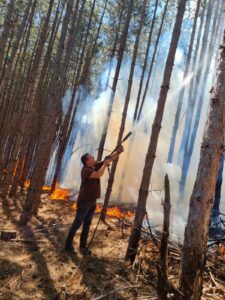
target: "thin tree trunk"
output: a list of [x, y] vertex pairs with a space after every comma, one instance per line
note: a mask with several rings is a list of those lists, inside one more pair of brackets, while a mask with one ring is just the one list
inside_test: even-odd
[[7, 41], [12, 25], [12, 19], [14, 7], [14, 4], [15, 0], [10, 0], [5, 18], [5, 22], [4, 23], [2, 32], [0, 36], [0, 79], [2, 75], [2, 71], [4, 68], [4, 62], [5, 50], [7, 45]]
[[168, 175], [167, 176], [166, 174], [164, 183], [165, 189], [165, 199], [163, 204], [164, 214], [164, 219], [161, 237], [160, 254], [158, 269], [158, 286], [157, 288], [158, 292], [158, 296], [160, 300], [164, 300], [167, 299], [168, 287], [168, 241], [169, 237], [170, 217], [170, 211], [171, 207], [170, 200], [170, 187]]
[[75, 83], [77, 87], [81, 84], [83, 84], [83, 80], [84, 82], [86, 79], [86, 74], [82, 74], [82, 66], [84, 62], [85, 53], [87, 48], [88, 40], [93, 19], [94, 12], [96, 3], [96, 0], [94, 0], [92, 4], [91, 10], [89, 18], [86, 32], [85, 36], [82, 50], [80, 59], [79, 60], [79, 64], [77, 72], [77, 76], [75, 82]]
[[224, 31], [223, 43], [220, 47], [220, 53], [218, 61], [216, 83], [212, 93], [210, 110], [206, 126], [200, 153], [200, 160], [198, 168], [197, 176], [190, 201], [189, 213], [185, 234], [182, 254], [180, 283], [181, 289], [184, 294], [184, 299], [191, 300], [201, 300], [203, 276], [206, 258], [206, 250], [211, 212], [213, 204], [216, 182], [219, 168], [220, 160], [224, 150], [225, 114], [225, 84], [225, 33]]
[[[56, 164], [56, 168], [54, 173], [53, 180], [51, 185], [51, 189], [50, 193], [52, 193], [55, 189], [57, 181], [58, 181], [61, 168], [62, 164], [63, 156], [69, 140], [70, 136], [72, 130], [70, 130], [70, 123], [73, 117], [73, 105], [75, 98], [75, 93], [73, 93], [69, 109], [63, 125], [62, 132], [61, 134], [62, 138], [60, 141], [57, 157]], [[86, 76], [90, 67], [91, 61], [93, 58], [95, 49], [97, 45], [97, 42], [101, 28], [102, 23], [106, 9], [108, 1], [109, 0], [106, 0], [104, 8], [101, 17], [96, 36], [94, 42], [87, 60], [86, 60], [84, 69], [83, 70], [83, 75], [80, 77], [84, 79], [82, 80], [81, 78], [81, 82], [85, 83], [85, 81], [87, 77]]]
[[[26, 26], [25, 27], [29, 14], [30, 8], [32, 4], [32, 1], [29, 1], [27, 4], [22, 20], [18, 27], [16, 34], [15, 40], [12, 46], [12, 51], [10, 56], [4, 76], [1, 77], [0, 88], [0, 99], [2, 96], [2, 94], [13, 69], [12, 67], [19, 45], [22, 35], [23, 37], [23, 32]], [[36, 6], [36, 2], [35, 0], [32, 7]]]
[[[176, 141], [176, 137], [178, 129], [180, 118], [180, 116], [183, 104], [184, 97], [185, 87], [183, 86], [179, 94], [178, 99], [178, 103], [176, 112], [175, 116], [175, 120], [174, 122], [172, 136], [169, 151], [167, 163], [172, 163], [175, 145]], [[183, 77], [183, 82], [186, 79], [189, 72], [190, 65], [193, 48], [194, 41], [199, 13], [201, 2], [203, 0], [198, 0], [195, 12], [195, 15], [192, 30], [189, 46], [187, 58], [184, 72]]]
[[[62, 27], [58, 48], [52, 72], [52, 77], [50, 82], [49, 93], [50, 97], [46, 103], [46, 113], [43, 117], [43, 122], [41, 128], [35, 156], [35, 164], [32, 172], [30, 185], [23, 210], [20, 220], [22, 224], [27, 224], [33, 214], [37, 214], [40, 202], [40, 197], [41, 189], [44, 183], [45, 174], [49, 163], [51, 153], [52, 145], [53, 144], [57, 128], [55, 122], [59, 107], [67, 71], [64, 64], [63, 66], [61, 63], [64, 51], [64, 46], [70, 21], [74, 19], [74, 15], [77, 12], [73, 12], [74, 2], [73, 0], [69, 0], [67, 6]], [[73, 42], [67, 47], [65, 56], [69, 61], [69, 57], [71, 57], [75, 41]], [[72, 27], [70, 31], [69, 39], [71, 39], [71, 35], [75, 34], [75, 24], [71, 24]], [[51, 129], [47, 130], [49, 127], [49, 122], [51, 122]], [[71, 18], [72, 11], [73, 13], [73, 17]]]
[[41, 122], [38, 123], [41, 119], [45, 105], [44, 104], [44, 91], [48, 85], [46, 80], [48, 71], [50, 64], [50, 58], [58, 30], [62, 17], [62, 15], [66, 1], [63, 2], [62, 9], [60, 13], [60, 0], [59, 0], [52, 27], [51, 34], [49, 40], [48, 47], [46, 51], [41, 72], [35, 93], [34, 100], [34, 109], [33, 107], [35, 113], [32, 128], [32, 132], [30, 140], [27, 151], [25, 162], [20, 181], [21, 189], [23, 189], [24, 183], [28, 178], [28, 176], [31, 170], [31, 160], [35, 150], [39, 133], [41, 126], [40, 127]]
[[133, 122], [135, 122], [137, 118], [137, 114], [139, 109], [139, 105], [141, 96], [144, 79], [146, 71], [149, 54], [151, 44], [152, 40], [152, 36], [154, 27], [155, 26], [156, 14], [158, 6], [158, 0], [156, 0], [155, 3], [155, 4], [151, 26], [148, 38], [147, 46], [145, 56], [144, 63], [142, 68], [142, 72], [139, 87], [138, 92], [135, 109], [133, 118]]
[[158, 48], [159, 42], [161, 35], [162, 30], [165, 19], [166, 14], [168, 5], [169, 4], [169, 0], [167, 0], [165, 6], [163, 14], [161, 21], [160, 27], [157, 35], [157, 39], [155, 44], [154, 51], [152, 56], [149, 70], [147, 80], [145, 85], [145, 89], [143, 94], [141, 103], [137, 116], [137, 121], [139, 121], [140, 120], [143, 108], [147, 93], [151, 76], [155, 60], [156, 55]]
[[121, 36], [119, 48], [118, 52], [118, 56], [116, 69], [113, 81], [112, 90], [110, 96], [108, 109], [107, 110], [106, 119], [103, 126], [103, 129], [99, 145], [98, 150], [97, 160], [100, 161], [102, 158], [105, 143], [109, 124], [111, 113], [115, 95], [121, 66], [125, 48], [128, 32], [133, 6], [133, 4], [134, 0], [130, 0], [129, 3], [127, 15], [123, 30], [122, 36]]
[[[187, 151], [190, 133], [191, 131], [192, 119], [196, 101], [196, 97], [202, 73], [202, 71], [205, 61], [208, 37], [212, 12], [212, 6], [211, 2], [207, 3], [205, 1], [204, 9], [202, 13], [202, 17], [201, 22], [199, 29], [199, 34], [195, 54], [192, 65], [192, 70], [196, 75], [192, 77], [189, 87], [188, 100], [188, 106], [186, 115], [185, 119], [184, 130], [182, 138], [179, 149], [179, 154], [183, 162], [184, 153]], [[203, 33], [202, 42], [200, 52], [198, 56], [198, 52], [200, 45], [201, 32]], [[202, 30], [203, 26], [204, 18], [205, 17], [205, 26], [204, 31]], [[206, 16], [204, 16], [204, 12], [208, 4]], [[199, 58], [198, 60], [197, 62], [197, 58]], [[198, 66], [198, 68], [195, 67]]]
[[183, 198], [186, 181], [187, 176], [193, 151], [199, 124], [203, 102], [205, 96], [204, 92], [206, 88], [207, 80], [211, 64], [213, 55], [211, 54], [214, 52], [215, 44], [215, 40], [218, 33], [217, 31], [216, 33], [216, 28], [217, 20], [219, 20], [219, 24], [221, 19], [215, 17], [218, 15], [219, 1], [217, 1], [217, 5], [215, 7], [215, 12], [212, 28], [211, 36], [209, 44], [208, 51], [207, 63], [206, 67], [201, 84], [199, 80], [200, 88], [198, 87], [199, 92], [200, 90], [199, 100], [196, 113], [195, 115], [194, 122], [189, 144], [183, 160], [182, 169], [182, 171], [180, 183], [180, 190], [181, 198]]
[[163, 115], [171, 78], [175, 58], [176, 50], [178, 45], [186, 3], [186, 0], [180, 0], [179, 2], [176, 19], [174, 27], [169, 51], [166, 63], [163, 80], [159, 97], [158, 104], [152, 129], [149, 146], [147, 152], [139, 194], [137, 208], [135, 215], [134, 223], [132, 229], [125, 259], [133, 262], [136, 256], [138, 246], [141, 233], [142, 224], [146, 209], [146, 203], [149, 192], [149, 187], [152, 171], [153, 165], [155, 158], [157, 145], [162, 121]]
[[110, 59], [110, 64], [108, 73], [106, 83], [105, 89], [107, 89], [108, 85], [109, 85], [110, 77], [111, 72], [113, 63], [113, 59], [116, 53], [117, 44], [118, 44], [119, 35], [122, 23], [125, 7], [124, 3], [119, 3], [120, 7], [121, 5], [120, 13], [118, 21], [118, 25], [116, 27], [115, 31], [116, 33], [112, 49], [111, 51], [109, 61]]
[[[127, 92], [126, 95], [125, 100], [120, 127], [117, 143], [118, 146], [121, 142], [124, 134], [127, 113], [130, 100], [134, 71], [139, 47], [139, 42], [145, 16], [147, 1], [148, 0], [144, 0], [141, 9], [139, 24], [137, 31], [136, 36], [134, 47], [133, 54], [130, 71], [128, 82]], [[108, 182], [107, 190], [106, 193], [103, 207], [101, 213], [101, 220], [105, 220], [106, 215], [106, 211], [108, 206], [109, 201], [112, 190], [118, 159], [113, 162]]]

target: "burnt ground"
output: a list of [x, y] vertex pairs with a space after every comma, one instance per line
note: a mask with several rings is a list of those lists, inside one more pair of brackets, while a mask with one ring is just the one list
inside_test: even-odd
[[[0, 202], [0, 231], [9, 232], [16, 232], [16, 238], [5, 240], [0, 238], [0, 299], [6, 300], [10, 299], [57, 299], [61, 300], [78, 299], [96, 300], [105, 299], [121, 300], [130, 299], [149, 300], [158, 299], [156, 291], [157, 281], [157, 274], [156, 270], [159, 248], [159, 234], [149, 235], [149, 231], [144, 232], [137, 261], [132, 267], [124, 263], [124, 258], [131, 226], [130, 220], [124, 220], [113, 218], [107, 220], [109, 226], [100, 223], [94, 239], [91, 245], [92, 255], [84, 257], [78, 252], [76, 256], [68, 254], [63, 251], [65, 238], [75, 214], [75, 210], [71, 208], [72, 204], [69, 200], [59, 201], [50, 200], [48, 194], [43, 194], [38, 217], [32, 219], [26, 227], [22, 227], [17, 223], [25, 195], [21, 195], [14, 199], [8, 199]], [[224, 263], [225, 248], [221, 244], [212, 247], [208, 254], [208, 260], [204, 278], [203, 299], [225, 299], [225, 272]], [[176, 286], [178, 282], [181, 247], [175, 243], [171, 242], [169, 248], [169, 280]], [[96, 226], [99, 215], [96, 214], [92, 226], [90, 237]], [[75, 249], [79, 244], [79, 232], [74, 241]]]

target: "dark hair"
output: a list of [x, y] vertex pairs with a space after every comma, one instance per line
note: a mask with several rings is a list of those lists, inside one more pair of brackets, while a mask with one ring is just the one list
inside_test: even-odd
[[85, 167], [86, 165], [87, 156], [90, 154], [88, 153], [84, 154], [81, 158], [81, 162], [82, 162]]

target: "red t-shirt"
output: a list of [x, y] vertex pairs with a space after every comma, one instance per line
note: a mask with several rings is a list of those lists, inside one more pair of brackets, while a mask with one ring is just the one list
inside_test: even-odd
[[90, 179], [91, 174], [96, 171], [100, 169], [103, 164], [103, 162], [97, 162], [93, 168], [85, 166], [82, 168], [81, 173], [81, 182], [80, 189], [77, 202], [79, 206], [84, 205], [91, 204], [97, 200], [100, 196], [101, 192], [100, 181], [100, 179]]

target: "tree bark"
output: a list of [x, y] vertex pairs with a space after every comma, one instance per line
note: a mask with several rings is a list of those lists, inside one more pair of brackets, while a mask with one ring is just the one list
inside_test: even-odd
[[159, 42], [161, 35], [162, 30], [165, 19], [166, 14], [169, 1], [170, 0], [167, 0], [165, 5], [163, 13], [159, 30], [157, 34], [157, 37], [156, 42], [154, 47], [154, 51], [152, 56], [150, 65], [147, 80], [145, 86], [144, 92], [142, 98], [141, 104], [138, 112], [137, 115], [136, 121], [139, 121], [140, 119], [147, 93], [151, 76], [155, 60], [156, 55], [158, 48]]
[[144, 79], [145, 73], [146, 71], [149, 54], [151, 44], [152, 40], [152, 36], [154, 27], [155, 26], [156, 14], [158, 6], [158, 0], [156, 0], [155, 3], [155, 4], [151, 26], [148, 38], [147, 46], [145, 55], [144, 64], [143, 63], [141, 78], [139, 86], [138, 92], [135, 109], [133, 118], [133, 122], [135, 122], [137, 117], [138, 109], [139, 111], [139, 106], [142, 90]]
[[165, 190], [165, 199], [163, 204], [164, 212], [164, 219], [161, 237], [160, 253], [158, 269], [158, 285], [157, 289], [158, 291], [158, 296], [160, 300], [164, 300], [167, 299], [168, 287], [168, 240], [169, 236], [170, 218], [170, 211], [171, 207], [170, 200], [170, 187], [168, 175], [166, 175], [165, 178], [165, 184], [164, 182]]
[[99, 144], [98, 151], [97, 159], [99, 162], [102, 158], [105, 143], [109, 124], [111, 113], [115, 95], [121, 66], [125, 48], [128, 32], [130, 22], [132, 13], [133, 5], [134, 0], [130, 0], [129, 3], [128, 10], [125, 23], [124, 26], [122, 35], [120, 41], [118, 53], [117, 64], [115, 73], [113, 81], [112, 90], [110, 96], [108, 109], [107, 110], [106, 119], [104, 123], [103, 129], [100, 142]]
[[139, 241], [141, 233], [142, 224], [146, 209], [146, 203], [149, 192], [149, 187], [152, 171], [152, 169], [156, 153], [157, 144], [161, 126], [165, 105], [166, 100], [168, 92], [174, 63], [175, 55], [180, 35], [182, 24], [184, 14], [186, 5], [186, 0], [180, 0], [179, 2], [176, 19], [174, 27], [169, 51], [166, 63], [163, 79], [156, 112], [151, 134], [150, 141], [146, 157], [145, 162], [141, 184], [139, 192], [138, 202], [134, 222], [129, 240], [129, 242], [125, 259], [130, 260], [132, 264], [136, 255]]
[[211, 218], [211, 222], [210, 227], [215, 228], [219, 222], [220, 209], [221, 195], [221, 191], [223, 180], [223, 173], [224, 167], [225, 155], [223, 154], [221, 159], [220, 161], [220, 165], [217, 180], [215, 190], [215, 197], [212, 214]]
[[[144, 0], [142, 5], [140, 14], [139, 25], [137, 30], [132, 59], [129, 77], [128, 82], [127, 92], [126, 94], [124, 106], [122, 116], [119, 133], [117, 143], [118, 146], [121, 142], [124, 134], [127, 113], [130, 100], [134, 71], [139, 47], [139, 42], [145, 16], [147, 1], [148, 0]], [[118, 159], [117, 159], [113, 162], [108, 182], [107, 190], [106, 193], [103, 207], [101, 213], [101, 220], [105, 220], [106, 216], [106, 212], [108, 205], [113, 185]]]
[[[189, 168], [192, 155], [199, 124], [205, 93], [204, 92], [206, 88], [207, 80], [212, 60], [213, 55], [212, 54], [214, 51], [215, 46], [215, 42], [217, 34], [216, 26], [217, 22], [220, 23], [222, 13], [220, 13], [220, 18], [217, 19], [216, 17], [218, 14], [219, 2], [218, 0], [215, 6], [214, 18], [213, 22], [211, 35], [209, 44], [208, 49], [208, 53], [205, 71], [204, 70], [202, 81], [200, 85], [200, 80], [196, 82], [199, 82], [199, 86], [197, 87], [197, 91], [200, 91], [196, 114], [195, 113], [193, 128], [190, 136], [190, 140], [188, 144], [185, 149], [186, 149], [183, 161], [182, 167], [182, 171], [180, 183], [180, 190], [181, 198], [183, 198], [186, 181]], [[198, 94], [195, 94], [195, 98], [196, 96]], [[206, 51], [205, 49], [204, 47], [204, 51]]]
[[190, 201], [189, 213], [185, 233], [182, 255], [180, 281], [181, 289], [184, 294], [184, 299], [191, 300], [200, 300], [202, 292], [202, 278], [204, 270], [206, 258], [206, 250], [211, 212], [213, 204], [216, 182], [218, 174], [220, 160], [224, 150], [225, 114], [225, 64], [225, 31], [224, 33], [223, 42], [220, 48], [220, 53], [218, 61], [216, 83], [212, 93], [210, 109], [201, 147], [197, 176]]
[[[21, 223], [25, 225], [29, 221], [33, 214], [37, 214], [38, 209], [40, 201], [40, 197], [41, 189], [44, 183], [45, 175], [50, 158], [51, 150], [55, 135], [56, 126], [55, 122], [60, 103], [62, 90], [64, 83], [65, 74], [62, 73], [63, 70], [62, 59], [64, 51], [64, 46], [71, 17], [73, 5], [74, 0], [68, 0], [67, 6], [63, 21], [59, 43], [57, 52], [51, 74], [52, 74], [49, 89], [49, 93], [50, 97], [46, 103], [46, 113], [43, 117], [43, 122], [41, 125], [40, 133], [35, 156], [35, 164], [30, 177], [31, 181], [30, 185], [25, 202], [24, 208], [20, 218]], [[72, 46], [66, 50], [72, 52], [73, 48]], [[47, 130], [49, 127], [49, 121], [52, 124], [51, 129]]]
[[[169, 151], [167, 163], [172, 163], [175, 145], [176, 141], [176, 137], [178, 129], [180, 119], [181, 109], [182, 111], [183, 101], [184, 97], [185, 87], [183, 86], [179, 94], [178, 99], [177, 109], [176, 111], [175, 118], [170, 146]], [[196, 31], [197, 23], [197, 19], [198, 19], [201, 2], [203, 0], [198, 0], [195, 12], [195, 15], [192, 30], [189, 46], [186, 63], [184, 72], [183, 76], [183, 80], [184, 82], [189, 72], [190, 65], [193, 49], [194, 40]]]
[[15, 0], [10, 0], [5, 18], [5, 22], [4, 23], [2, 32], [0, 36], [0, 78], [1, 78], [4, 65], [4, 61], [5, 51], [7, 44], [8, 37], [12, 26], [12, 19], [14, 7], [14, 4]]
[[[212, 11], [212, 4], [209, 0], [209, 4], [205, 2], [203, 9], [201, 23], [199, 29], [199, 34], [195, 54], [193, 59], [192, 68], [192, 72], [195, 72], [195, 76], [192, 77], [189, 87], [187, 112], [185, 118], [184, 130], [182, 138], [179, 149], [179, 154], [182, 159], [182, 163], [186, 152], [187, 152], [188, 145], [191, 129], [193, 114], [196, 102], [196, 97], [198, 90], [199, 85], [203, 70], [202, 65], [204, 65], [205, 61], [207, 45], [208, 38], [211, 19]], [[201, 64], [201, 66], [196, 71], [196, 65]], [[201, 47], [200, 46], [200, 39], [203, 32]], [[203, 22], [205, 22], [205, 25], [204, 31], [202, 30], [203, 26]], [[207, 6], [206, 17], [204, 12]], [[199, 48], [201, 49], [199, 53]], [[204, 20], [205, 17], [205, 21]]]

